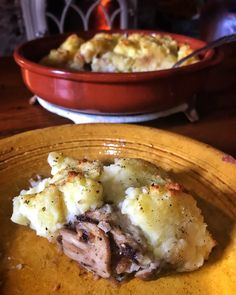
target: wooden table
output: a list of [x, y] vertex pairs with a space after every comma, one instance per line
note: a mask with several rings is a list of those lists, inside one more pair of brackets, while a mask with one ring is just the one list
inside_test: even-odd
[[[209, 144], [231, 155], [236, 156], [236, 71], [232, 73], [232, 61], [225, 66], [226, 72], [221, 74], [225, 77], [224, 82], [216, 82], [213, 75], [211, 78], [213, 87], [201, 95], [198, 101], [197, 108], [200, 115], [200, 120], [195, 123], [190, 123], [187, 119], [184, 114], [179, 113], [168, 117], [139, 124], [142, 125], [160, 128], [182, 134]], [[33, 105], [29, 105], [29, 99], [32, 95], [27, 89], [22, 81], [20, 71], [18, 67], [14, 62], [12, 57], [0, 58], [0, 97], [1, 101], [0, 114], [0, 138], [2, 138], [25, 131], [64, 124], [71, 124], [70, 120], [62, 118], [45, 110], [39, 104]], [[218, 76], [221, 75], [220, 69], [218, 69]], [[236, 62], [234, 67], [236, 70]]]

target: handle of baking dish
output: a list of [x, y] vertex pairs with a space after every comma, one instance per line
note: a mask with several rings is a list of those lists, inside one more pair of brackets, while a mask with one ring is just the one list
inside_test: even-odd
[[[235, 34], [233, 35], [232, 36], [231, 41], [221, 45], [213, 50], [215, 50], [215, 52], [214, 56], [211, 61], [211, 66], [219, 65], [219, 64], [223, 63], [228, 60], [232, 58], [235, 59], [236, 45], [236, 34]], [[230, 40], [230, 39], [231, 38], [227, 39]]]

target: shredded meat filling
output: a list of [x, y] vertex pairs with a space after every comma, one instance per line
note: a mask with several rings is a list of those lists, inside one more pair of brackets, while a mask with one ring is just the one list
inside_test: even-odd
[[111, 252], [109, 240], [105, 233], [100, 229], [98, 228], [96, 224], [89, 222], [78, 222], [75, 226], [75, 231], [68, 229], [63, 229], [60, 231], [62, 247], [65, 254], [72, 259], [78, 262], [82, 266], [88, 270], [93, 272], [99, 276], [105, 278], [109, 278], [111, 275]]
[[112, 277], [118, 280], [123, 279], [129, 274], [134, 273], [136, 277], [147, 280], [151, 278], [159, 266], [158, 263], [153, 263], [151, 259], [146, 252], [146, 249], [135, 240], [131, 233], [125, 232], [115, 222], [115, 212], [112, 212], [112, 207], [107, 205], [94, 211], [91, 211], [77, 217], [77, 222], [72, 226], [60, 230], [60, 236], [59, 240], [62, 246], [64, 252], [67, 256], [76, 261], [83, 267], [88, 270], [103, 278], [110, 278]]

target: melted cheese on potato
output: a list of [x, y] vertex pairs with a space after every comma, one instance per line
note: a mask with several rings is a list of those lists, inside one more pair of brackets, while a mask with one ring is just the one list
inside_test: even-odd
[[85, 41], [81, 38], [76, 35], [77, 34], [72, 34], [61, 44], [59, 48], [68, 52], [71, 57], [73, 57], [78, 50]]
[[97, 208], [102, 206], [103, 202], [103, 188], [100, 182], [87, 178], [82, 175], [75, 172], [69, 172], [69, 174], [65, 181], [64, 180], [58, 184], [59, 191], [63, 194], [63, 198], [65, 205], [67, 209], [67, 222], [75, 222], [76, 216], [84, 213], [89, 210], [93, 210]]
[[98, 59], [97, 57], [93, 58], [91, 65], [92, 71], [97, 72], [131, 72], [134, 62], [132, 58], [111, 52], [107, 52], [100, 57]]
[[83, 44], [80, 48], [80, 53], [81, 55], [87, 63], [90, 63], [92, 60], [94, 58], [109, 51], [112, 51], [116, 44], [120, 36], [119, 34], [118, 34], [99, 33], [94, 36], [94, 37]]
[[[178, 52], [178, 60], [179, 60], [192, 53], [193, 51], [188, 44], [181, 44], [179, 49]], [[182, 64], [184, 65], [189, 65], [197, 62], [198, 60], [194, 57], [187, 60], [187, 61]]]
[[[192, 52], [192, 50], [188, 44], [180, 44], [168, 35], [133, 33], [128, 35], [124, 34], [119, 34], [99, 33], [94, 35], [91, 39], [85, 41], [74, 34], [70, 36], [56, 49], [52, 49], [48, 55], [41, 60], [41, 64], [69, 68], [69, 69], [82, 71], [89, 67], [94, 72], [134, 72], [155, 71], [161, 69], [171, 68], [180, 58], [184, 57]], [[192, 58], [184, 64], [191, 64], [199, 60], [196, 58]]]
[[56, 175], [60, 173], [62, 171], [75, 171], [83, 173], [85, 176], [94, 179], [98, 179], [102, 172], [103, 166], [102, 168], [102, 163], [99, 161], [89, 161], [85, 159], [81, 160], [78, 160], [70, 157], [66, 157], [62, 154], [55, 152], [51, 152], [48, 157], [48, 162], [52, 169], [51, 168], [51, 173], [52, 175]]
[[38, 193], [34, 194], [29, 194], [21, 195], [13, 199], [13, 204], [14, 208], [12, 217], [11, 218], [12, 221], [23, 225], [28, 225], [35, 230], [38, 235], [49, 238], [49, 239], [53, 237], [54, 233], [60, 228], [61, 228], [66, 221], [66, 210], [62, 194], [56, 186], [52, 184], [47, 187], [42, 191]]
[[207, 259], [210, 252], [215, 243], [206, 229], [207, 225], [204, 222], [200, 211], [197, 206], [195, 201], [192, 196], [182, 191], [178, 184], [156, 185], [152, 185], [139, 188], [128, 188], [123, 202], [121, 208], [122, 213], [128, 215], [133, 224], [141, 228], [147, 239], [151, 249], [157, 259], [164, 260], [169, 263], [177, 266], [177, 271], [187, 271], [196, 269], [203, 265], [204, 260]]
[[56, 234], [57, 230], [62, 227], [65, 223], [74, 222], [77, 216], [89, 210], [92, 210], [103, 205], [103, 188], [100, 182], [96, 180], [101, 173], [102, 168], [100, 161], [92, 161], [84, 160], [80, 161], [69, 157], [66, 157], [59, 153], [49, 153], [48, 161], [52, 169], [53, 178], [48, 178], [43, 180], [33, 187], [28, 190], [23, 190], [19, 196], [14, 198], [13, 203], [13, 210], [12, 221], [24, 225], [28, 225], [35, 230], [38, 235], [43, 236], [49, 239], [53, 238]]
[[143, 160], [139, 159], [127, 159], [121, 158], [114, 160], [114, 164], [108, 166], [104, 166], [103, 172], [100, 179], [102, 183], [104, 188], [105, 200], [113, 203], [118, 204], [124, 199], [126, 189], [130, 187], [139, 187], [153, 183], [157, 184], [161, 184], [165, 183], [169, 181], [165, 173], [156, 166]]
[[[71, 34], [57, 49], [52, 49], [49, 54], [49, 55], [43, 58], [40, 62], [42, 64], [47, 66], [70, 67], [70, 64], [76, 53], [84, 42], [84, 40], [79, 37], [75, 34]], [[84, 64], [84, 63], [81, 64], [81, 70]]]

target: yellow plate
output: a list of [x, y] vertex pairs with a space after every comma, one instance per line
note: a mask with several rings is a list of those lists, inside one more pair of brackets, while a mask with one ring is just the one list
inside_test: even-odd
[[[146, 294], [170, 294], [235, 294], [236, 286], [236, 232], [235, 228], [236, 212], [236, 165], [224, 162], [222, 153], [206, 145], [178, 135], [155, 129], [129, 125], [89, 124], [87, 125], [69, 125], [49, 128], [25, 133], [1, 140], [0, 145], [0, 228], [1, 280], [0, 291], [1, 295], [28, 294], [64, 294], [68, 295], [79, 294]], [[194, 272], [172, 275], [148, 282], [134, 279], [116, 288], [111, 282], [102, 279], [95, 281], [91, 274], [87, 274], [65, 256], [59, 253], [55, 245], [51, 244], [45, 239], [36, 236], [34, 232], [28, 228], [11, 223], [9, 219], [12, 211], [12, 197], [18, 194], [20, 190], [28, 186], [28, 180], [34, 172], [48, 176], [49, 170], [46, 160], [49, 151], [61, 151], [74, 157], [108, 160], [114, 157], [136, 157], [145, 159], [162, 167], [188, 188], [195, 196], [212, 233], [218, 244], [212, 253], [209, 259], [202, 268]]]

